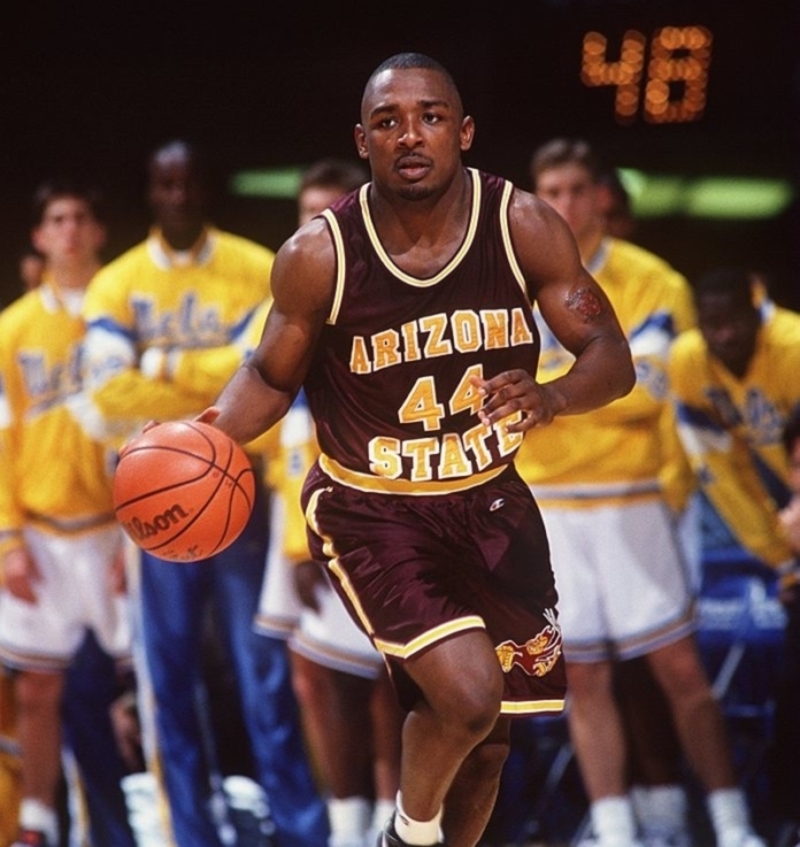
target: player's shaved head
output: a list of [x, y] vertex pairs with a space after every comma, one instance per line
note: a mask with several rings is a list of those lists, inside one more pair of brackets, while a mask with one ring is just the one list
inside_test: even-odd
[[436, 72], [442, 76], [450, 93], [453, 107], [461, 117], [464, 112], [460, 94], [454, 79], [448, 70], [439, 62], [431, 57], [421, 53], [413, 52], [402, 52], [394, 55], [383, 61], [372, 73], [367, 81], [362, 99], [362, 112], [380, 77], [388, 71], [405, 70], [426, 70]]

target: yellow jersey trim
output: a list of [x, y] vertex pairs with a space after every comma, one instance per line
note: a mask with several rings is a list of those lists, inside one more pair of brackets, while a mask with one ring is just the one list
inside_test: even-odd
[[469, 489], [498, 477], [508, 466], [502, 465], [477, 474], [455, 480], [428, 482], [415, 482], [408, 480], [374, 476], [346, 468], [325, 454], [319, 456], [319, 465], [326, 474], [337, 482], [352, 488], [368, 492], [422, 496], [455, 493]]
[[523, 715], [540, 713], [545, 712], [563, 712], [565, 705], [565, 699], [554, 699], [552, 700], [526, 701], [502, 701], [500, 712], [505, 715]]
[[441, 281], [458, 266], [472, 245], [479, 220], [479, 214], [481, 195], [481, 185], [478, 173], [474, 168], [467, 168], [468, 173], [472, 181], [472, 201], [469, 220], [465, 237], [457, 252], [449, 262], [433, 277], [422, 279], [406, 273], [397, 266], [386, 252], [380, 241], [372, 219], [368, 201], [368, 194], [369, 184], [362, 186], [359, 193], [359, 200], [366, 229], [372, 246], [384, 266], [396, 277], [407, 284], [417, 287], [430, 287]]
[[335, 324], [337, 319], [344, 293], [345, 271], [345, 261], [344, 246], [340, 228], [337, 219], [330, 209], [325, 209], [322, 214], [329, 226], [333, 240], [337, 264], [333, 303], [327, 320], [327, 324]]
[[341, 566], [338, 557], [329, 560], [328, 564], [328, 568], [334, 575], [341, 585], [366, 631], [371, 635], [374, 631], [369, 619], [364, 611], [357, 594], [352, 585], [346, 573]]
[[503, 243], [509, 265], [522, 291], [528, 300], [528, 295], [526, 281], [518, 262], [514, 251], [510, 234], [510, 228], [508, 218], [508, 209], [511, 197], [514, 187], [512, 183], [506, 181], [503, 191], [500, 208], [500, 220]]
[[376, 648], [385, 654], [403, 659], [406, 659], [426, 648], [454, 634], [470, 630], [480, 629], [485, 630], [485, 623], [479, 615], [472, 615], [456, 619], [440, 625], [426, 632], [409, 642], [402, 644], [385, 641], [375, 637], [374, 641]]

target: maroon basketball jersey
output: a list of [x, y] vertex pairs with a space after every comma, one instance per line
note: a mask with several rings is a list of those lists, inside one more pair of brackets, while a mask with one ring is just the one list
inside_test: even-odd
[[508, 369], [521, 368], [535, 374], [540, 346], [525, 282], [513, 252], [508, 229], [508, 205], [514, 187], [502, 178], [468, 169], [474, 195], [464, 242], [446, 266], [431, 278], [416, 278], [396, 267], [380, 243], [370, 213], [367, 185], [340, 201], [324, 213], [330, 227], [338, 257], [335, 300], [305, 386], [322, 453], [320, 464], [329, 475], [345, 484], [366, 490], [424, 494], [463, 490], [497, 475], [513, 458], [522, 436], [507, 433], [501, 424], [487, 430], [476, 414], [483, 401], [469, 381], [472, 375], [488, 378]]

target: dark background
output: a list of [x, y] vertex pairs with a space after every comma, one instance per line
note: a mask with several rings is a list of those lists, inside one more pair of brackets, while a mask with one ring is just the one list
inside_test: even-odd
[[[557, 134], [583, 135], [600, 147], [616, 164], [662, 174], [764, 176], [798, 180], [797, 106], [800, 83], [797, 16], [790, 0], [497, 0], [475, 3], [292, 2], [215, 2], [206, 4], [62, 0], [57, 4], [31, 2], [7, 15], [0, 32], [0, 102], [4, 124], [0, 140], [0, 298], [7, 303], [18, 292], [17, 258], [27, 239], [29, 197], [41, 178], [70, 172], [100, 183], [108, 197], [110, 230], [109, 259], [142, 238], [149, 222], [143, 196], [143, 164], [152, 147], [174, 136], [185, 136], [206, 146], [223, 181], [240, 169], [305, 165], [323, 155], [355, 156], [352, 135], [365, 79], [380, 61], [401, 49], [428, 52], [452, 70], [478, 129], [467, 163], [505, 175], [528, 188], [527, 167], [533, 147]], [[628, 127], [614, 121], [613, 88], [587, 88], [580, 80], [582, 34], [594, 28], [608, 37], [610, 58], [628, 28], [648, 36], [664, 25], [704, 25], [714, 34], [707, 109], [701, 121], [653, 126], [639, 117]], [[785, 214], [765, 221], [713, 222], [676, 216], [641, 220], [635, 239], [660, 253], [690, 277], [717, 263], [743, 263], [768, 273], [777, 300], [800, 309], [800, 217], [797, 200]], [[295, 217], [293, 201], [235, 197], [222, 191], [215, 213], [216, 222], [275, 248], [291, 233]]]

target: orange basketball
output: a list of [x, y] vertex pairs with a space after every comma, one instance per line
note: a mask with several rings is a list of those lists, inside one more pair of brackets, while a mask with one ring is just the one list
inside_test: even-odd
[[160, 423], [134, 438], [122, 448], [114, 478], [113, 489], [116, 517], [129, 537], [141, 548], [160, 558], [178, 562], [191, 562], [207, 558], [227, 548], [242, 532], [252, 512], [255, 494], [255, 474], [249, 459], [240, 446], [219, 429], [211, 425], [194, 421], [177, 421]]

